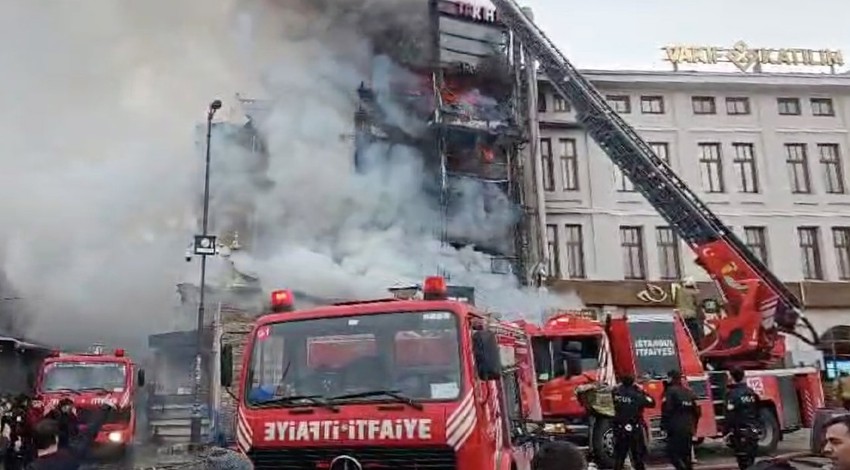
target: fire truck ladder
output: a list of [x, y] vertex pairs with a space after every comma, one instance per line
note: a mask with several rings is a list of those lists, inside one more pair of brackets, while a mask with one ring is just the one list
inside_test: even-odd
[[[575, 107], [578, 120], [596, 142], [631, 181], [637, 189], [690, 247], [696, 251], [701, 245], [722, 239], [755, 271], [766, 286], [777, 294], [780, 304], [776, 311], [796, 312], [792, 321], [785, 321], [780, 326], [783, 331], [811, 344], [817, 341], [817, 336], [809, 321], [802, 316], [802, 304], [787, 288], [698, 197], [627, 123], [620, 117], [595, 88], [567, 59], [547, 37], [523, 12], [514, 0], [492, 0], [500, 18], [540, 62], [542, 68], [560, 95]], [[805, 338], [794, 330], [799, 319], [814, 337]]]

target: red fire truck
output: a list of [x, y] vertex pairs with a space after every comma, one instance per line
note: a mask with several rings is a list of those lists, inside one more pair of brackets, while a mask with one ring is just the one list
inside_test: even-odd
[[[723, 405], [730, 366], [747, 367], [748, 382], [762, 396], [763, 444], [772, 449], [783, 432], [810, 425], [815, 408], [823, 405], [823, 392], [816, 369], [777, 369], [782, 359], [784, 335], [792, 335], [814, 346], [819, 337], [802, 313], [803, 305], [788, 289], [709, 208], [672, 169], [608, 103], [603, 95], [578, 71], [514, 0], [491, 0], [503, 24], [536, 60], [554, 90], [572, 106], [578, 123], [696, 255], [698, 264], [710, 275], [722, 296], [725, 314], [707, 322], [708, 335], [697, 345], [680, 317], [673, 311], [661, 314], [624, 315], [596, 325], [567, 315], [552, 319], [535, 332], [534, 349], [539, 361], [549, 357], [548, 363], [537, 363], [545, 416], [566, 425], [586, 415], [577, 409], [576, 385], [594, 380], [609, 384], [616, 374], [633, 374], [642, 379], [647, 390], [658, 397], [662, 388], [659, 378], [672, 369], [680, 369], [701, 401], [703, 416], [698, 434], [707, 438], [723, 434]], [[583, 352], [588, 371], [564, 371], [562, 347], [571, 341]], [[589, 437], [599, 457], [605, 456], [611, 435], [602, 416]], [[657, 409], [649, 413], [653, 430]], [[692, 329], [699, 333], [700, 324]]]
[[[521, 438], [527, 421], [541, 418], [530, 346], [524, 331], [496, 320], [465, 302], [447, 300], [445, 281], [437, 276], [425, 280], [422, 300], [389, 299], [346, 303], [301, 311], [293, 311], [291, 291], [276, 291], [272, 296], [272, 313], [259, 317], [248, 339], [238, 384], [236, 430], [238, 447], [249, 456], [258, 470], [306, 466], [336, 470], [347, 468], [420, 468], [448, 469], [467, 468], [528, 469], [534, 446]], [[232, 379], [232, 349], [226, 345], [222, 349], [222, 385], [229, 386]]]
[[134, 441], [136, 430], [136, 412], [134, 400], [136, 389], [144, 386], [145, 378], [144, 370], [137, 367], [122, 349], [116, 349], [112, 354], [103, 352], [103, 346], [95, 345], [87, 353], [56, 353], [44, 360], [37, 379], [35, 407], [37, 413], [44, 416], [57, 406], [62, 399], [69, 398], [74, 402], [77, 414], [83, 424], [90, 421], [94, 413], [106, 403], [115, 407], [107, 416], [104, 424], [95, 441], [100, 452], [105, 455], [122, 455], [127, 453]]

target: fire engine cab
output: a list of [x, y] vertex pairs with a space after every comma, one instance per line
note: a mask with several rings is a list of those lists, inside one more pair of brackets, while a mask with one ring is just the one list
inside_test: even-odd
[[[372, 467], [453, 469], [466, 468], [528, 469], [534, 446], [523, 437], [527, 420], [541, 420], [530, 345], [523, 331], [492, 318], [464, 301], [448, 300], [445, 279], [432, 276], [425, 281], [420, 299], [387, 299], [346, 303], [306, 310], [293, 310], [291, 291], [277, 291], [272, 294], [272, 313], [259, 317], [248, 339], [235, 395], [238, 399], [236, 426], [237, 444], [259, 470], [305, 467], [335, 469]], [[222, 350], [222, 386], [229, 387], [232, 380], [233, 350], [226, 344]]]
[[98, 450], [105, 454], [122, 455], [129, 449], [135, 438], [136, 426], [135, 389], [144, 386], [145, 376], [144, 370], [137, 367], [121, 348], [111, 353], [105, 352], [102, 345], [93, 345], [86, 353], [65, 353], [55, 352], [43, 362], [37, 379], [36, 390], [36, 410], [43, 417], [57, 406], [62, 399], [68, 398], [73, 401], [77, 415], [82, 426], [90, 422], [99, 408], [106, 404], [113, 406], [95, 440]]

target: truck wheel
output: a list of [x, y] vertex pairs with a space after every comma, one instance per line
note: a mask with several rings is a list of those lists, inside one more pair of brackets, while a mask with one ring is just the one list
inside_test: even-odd
[[599, 468], [608, 469], [612, 468], [614, 464], [614, 437], [611, 419], [600, 418], [596, 420], [593, 429], [593, 434], [590, 441], [594, 461]]
[[775, 414], [770, 408], [763, 407], [759, 410], [761, 425], [759, 432], [759, 453], [763, 455], [771, 454], [775, 452], [778, 446], [781, 435], [781, 429]]

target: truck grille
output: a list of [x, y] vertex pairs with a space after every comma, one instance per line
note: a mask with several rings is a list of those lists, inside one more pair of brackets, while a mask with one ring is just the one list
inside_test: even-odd
[[[110, 409], [107, 414], [104, 424], [115, 424], [126, 423], [130, 421], [130, 412], [129, 407], [121, 410]], [[77, 415], [80, 422], [86, 425], [92, 422], [100, 411], [96, 409], [88, 408], [79, 408], [77, 411]]]
[[360, 462], [364, 470], [376, 469], [399, 470], [456, 470], [456, 460], [454, 450], [448, 447], [413, 448], [403, 447], [333, 447], [329, 448], [319, 447], [303, 447], [299, 448], [275, 449], [256, 449], [249, 451], [248, 456], [254, 464], [255, 470], [328, 470], [332, 460], [342, 455], [353, 457]]

